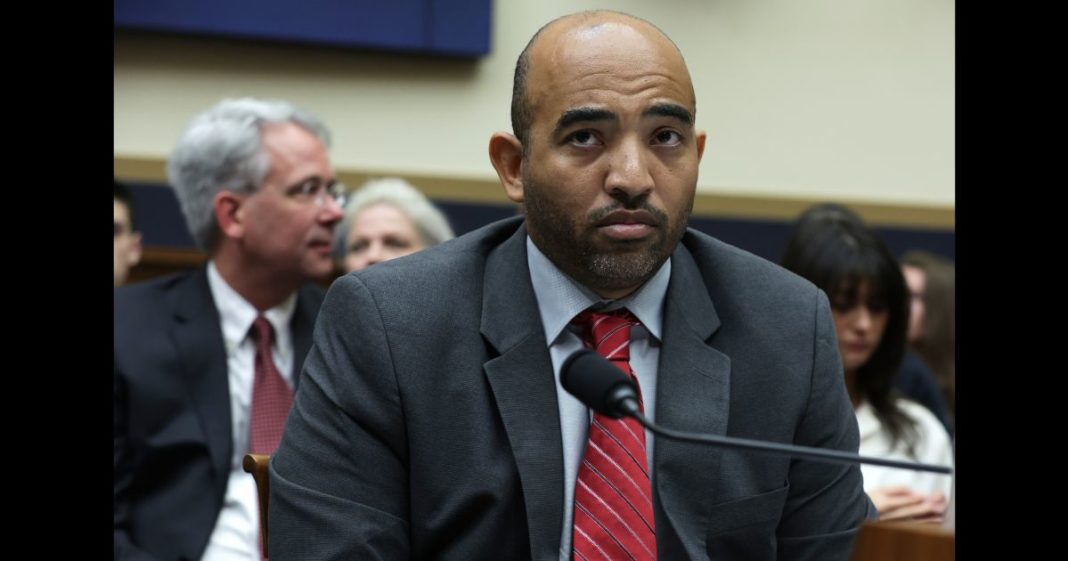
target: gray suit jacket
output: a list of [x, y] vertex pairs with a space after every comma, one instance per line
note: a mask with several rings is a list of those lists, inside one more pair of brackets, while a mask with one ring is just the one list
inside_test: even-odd
[[[270, 546], [272, 561], [337, 559], [558, 560], [564, 503], [562, 447], [553, 371], [527, 268], [524, 227], [520, 219], [507, 219], [432, 249], [343, 277], [328, 292], [281, 446], [271, 461]], [[768, 262], [689, 229], [674, 255], [665, 311], [655, 415], [659, 424], [683, 430], [857, 451], [858, 426], [846, 393], [827, 298], [811, 284]], [[660, 559], [847, 559], [856, 527], [870, 511], [858, 467], [806, 461], [657, 439], [654, 460], [654, 506]]]

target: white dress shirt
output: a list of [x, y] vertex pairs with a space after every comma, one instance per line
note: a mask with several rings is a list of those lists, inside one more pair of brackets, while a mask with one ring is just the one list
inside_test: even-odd
[[[255, 341], [250, 337], [250, 329], [259, 312], [253, 306], [229, 286], [219, 273], [213, 261], [209, 263], [207, 269], [209, 285], [220, 319], [227, 359], [227, 363], [233, 448], [227, 487], [223, 505], [202, 560], [207, 561], [261, 561], [258, 496], [254, 478], [242, 469], [242, 460], [249, 448], [251, 403], [254, 374]], [[296, 292], [281, 304], [264, 312], [264, 316], [271, 324], [275, 333], [272, 354], [279, 372], [292, 389], [293, 385], [293, 341], [289, 326], [296, 306]]]

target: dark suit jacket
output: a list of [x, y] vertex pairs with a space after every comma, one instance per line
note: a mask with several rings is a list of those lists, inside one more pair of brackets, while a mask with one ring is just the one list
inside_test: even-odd
[[[271, 463], [270, 546], [272, 561], [341, 559], [558, 560], [564, 501], [562, 449], [554, 375], [528, 271], [522, 220], [510, 218], [431, 249], [340, 278], [328, 292], [283, 440]], [[690, 229], [673, 255], [672, 276], [667, 290], [655, 414], [658, 423], [676, 429], [857, 451], [859, 430], [846, 392], [827, 298], [813, 285], [771, 263]], [[858, 467], [790, 459], [657, 439], [652, 480], [659, 559], [846, 559], [857, 527], [869, 510]]]
[[945, 426], [951, 437], [953, 436], [953, 429], [950, 422], [945, 401], [932, 372], [920, 356], [911, 349], [906, 352], [895, 378], [895, 388], [909, 398], [927, 407]]
[[[116, 289], [114, 299], [114, 559], [200, 559], [223, 504], [233, 450], [227, 363], [219, 317], [209, 288], [205, 266], [198, 270]], [[324, 297], [321, 289], [311, 286], [300, 289], [292, 322], [295, 366], [298, 371], [310, 346], [315, 317]]]

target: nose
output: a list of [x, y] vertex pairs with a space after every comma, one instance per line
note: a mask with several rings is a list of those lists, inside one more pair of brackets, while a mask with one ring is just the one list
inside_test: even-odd
[[872, 324], [872, 320], [871, 313], [867, 306], [859, 305], [856, 311], [856, 315], [854, 321], [854, 328], [859, 331], [866, 331], [870, 329]]
[[323, 223], [334, 224], [340, 221], [344, 215], [344, 210], [338, 202], [332, 197], [326, 197], [324, 202], [320, 209], [318, 216]]
[[613, 151], [609, 155], [609, 170], [605, 182], [605, 189], [612, 196], [625, 202], [633, 200], [647, 195], [653, 190], [654, 184], [647, 161], [648, 156], [646, 146], [637, 136], [628, 136], [620, 141]]
[[370, 244], [365, 255], [367, 262], [366, 266], [370, 266], [377, 263], [387, 260], [386, 252], [383, 244], [377, 241]]

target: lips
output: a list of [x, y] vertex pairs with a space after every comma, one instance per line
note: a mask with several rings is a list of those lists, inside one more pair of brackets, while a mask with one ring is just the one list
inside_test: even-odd
[[594, 223], [598, 230], [609, 238], [622, 241], [639, 240], [647, 237], [658, 224], [652, 214], [647, 211], [641, 210], [630, 211], [626, 210], [616, 210]]
[[331, 252], [333, 246], [332, 241], [320, 240], [313, 240], [308, 243], [308, 247], [314, 251], [325, 252]]
[[868, 351], [871, 347], [871, 345], [864, 343], [847, 343], [845, 346], [847, 350], [852, 351], [850, 352], [860, 353]]
[[656, 226], [657, 222], [651, 213], [645, 210], [617, 210], [610, 213], [596, 222], [594, 226], [601, 227], [620, 225], [639, 225]]

